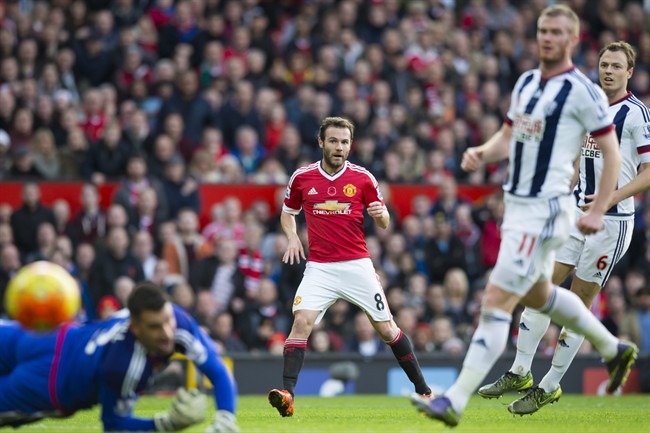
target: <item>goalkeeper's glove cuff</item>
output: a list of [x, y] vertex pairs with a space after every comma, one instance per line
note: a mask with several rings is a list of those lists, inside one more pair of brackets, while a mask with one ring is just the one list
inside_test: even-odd
[[237, 433], [240, 431], [237, 425], [236, 419], [235, 415], [231, 412], [224, 410], [218, 410], [215, 414], [214, 419], [212, 424], [206, 431], [206, 433]]
[[165, 432], [172, 431], [176, 431], [177, 429], [168, 412], [159, 413], [153, 416], [156, 431], [161, 431]]

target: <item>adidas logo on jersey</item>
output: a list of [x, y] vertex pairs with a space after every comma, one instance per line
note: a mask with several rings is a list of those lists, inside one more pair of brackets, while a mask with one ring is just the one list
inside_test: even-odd
[[313, 187], [309, 190], [308, 195], [314, 195], [318, 194], [316, 190]]
[[476, 340], [473, 340], [472, 343], [475, 344], [480, 345], [487, 349], [488, 347], [486, 342], [484, 338], [480, 338]]
[[592, 276], [595, 277], [601, 278], [602, 276], [601, 272], [599, 271]]

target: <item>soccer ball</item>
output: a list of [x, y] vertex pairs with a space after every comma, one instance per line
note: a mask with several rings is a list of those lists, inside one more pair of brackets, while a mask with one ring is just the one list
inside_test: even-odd
[[7, 287], [4, 300], [5, 309], [9, 317], [19, 322], [27, 328], [39, 331], [49, 330], [64, 322], [73, 320], [79, 311], [81, 302], [80, 289], [76, 280], [62, 266], [46, 261], [36, 261], [21, 268], [10, 281]]

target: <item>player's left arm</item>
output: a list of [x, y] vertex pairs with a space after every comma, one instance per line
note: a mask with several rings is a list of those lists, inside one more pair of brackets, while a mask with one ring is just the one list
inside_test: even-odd
[[220, 356], [216, 345], [205, 332], [201, 329], [196, 321], [175, 307], [177, 311], [177, 332], [182, 334], [181, 340], [189, 347], [185, 354], [210, 381], [213, 385], [213, 392], [217, 410], [213, 421], [212, 430], [216, 432], [237, 431], [236, 418], [237, 388], [235, 380]]
[[390, 215], [385, 204], [381, 201], [375, 201], [368, 204], [367, 210], [368, 214], [372, 217], [376, 225], [384, 229], [387, 228], [390, 222]]
[[390, 223], [390, 215], [385, 204], [380, 188], [376, 180], [372, 174], [368, 173], [368, 182], [364, 192], [364, 196], [367, 201], [366, 206], [366, 210], [373, 219], [376, 225], [382, 229], [386, 229]]
[[[628, 198], [643, 192], [650, 188], [650, 154], [647, 150], [650, 146], [648, 134], [648, 130], [650, 130], [650, 126], [644, 122], [637, 122], [630, 129], [630, 134], [634, 143], [637, 143], [636, 149], [641, 164], [641, 168], [636, 177], [626, 184], [614, 191], [608, 208], [609, 208]], [[593, 196], [588, 196], [587, 198], [593, 199]]]
[[650, 162], [641, 164], [642, 169], [635, 178], [625, 185], [615, 191], [612, 195], [610, 203], [610, 207], [613, 206], [626, 199], [637, 194], [641, 193], [650, 188]]

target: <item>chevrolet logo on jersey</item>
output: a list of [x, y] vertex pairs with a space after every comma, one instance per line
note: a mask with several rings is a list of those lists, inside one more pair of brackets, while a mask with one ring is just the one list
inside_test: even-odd
[[352, 203], [340, 203], [336, 200], [329, 200], [322, 203], [315, 203], [313, 213], [321, 215], [334, 214], [350, 214], [351, 212], [350, 208]]

